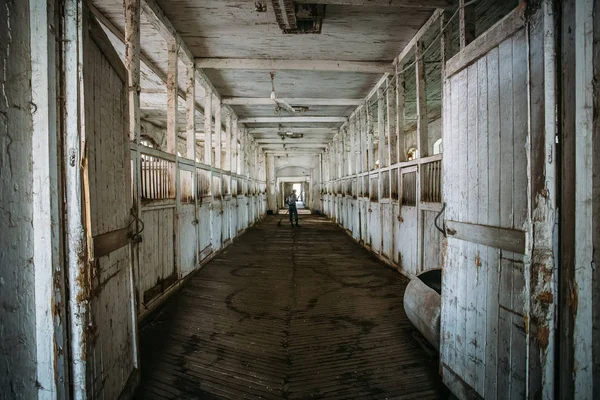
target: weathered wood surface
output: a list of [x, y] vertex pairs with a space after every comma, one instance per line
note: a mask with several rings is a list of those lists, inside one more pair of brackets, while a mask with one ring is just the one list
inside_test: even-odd
[[528, 130], [526, 94], [528, 90], [527, 41], [525, 30], [521, 29], [499, 45], [452, 76], [447, 76], [445, 98], [444, 135], [445, 153], [443, 163], [444, 176], [456, 178], [444, 180], [444, 197], [447, 203], [446, 216], [449, 231], [444, 268], [441, 353], [445, 383], [459, 392], [466, 393], [470, 391], [486, 398], [524, 398], [526, 391], [526, 358], [521, 356], [527, 352], [526, 320], [524, 297], [527, 265], [520, 254], [526, 254], [528, 165], [526, 147]]
[[140, 245], [140, 257], [139, 270], [137, 274], [139, 281], [137, 288], [142, 297], [140, 304], [144, 303], [143, 294], [157, 285], [170, 276], [175, 273], [175, 265], [174, 261], [175, 247], [174, 237], [175, 231], [174, 217], [175, 213], [175, 207], [152, 210], [144, 210], [139, 217], [144, 221], [143, 241]]
[[[86, 9], [84, 22], [95, 28], [83, 32], [83, 118], [85, 130], [82, 134], [86, 143], [86, 157], [82, 163], [84, 167], [84, 196], [86, 204], [86, 233], [90, 239], [128, 228], [132, 197], [123, 195], [131, 192], [131, 168], [127, 112], [127, 76], [123, 66], [104, 33], [90, 17]], [[131, 276], [131, 248], [127, 246], [109, 246], [99, 253], [87, 274], [81, 277], [89, 294], [84, 299], [87, 305], [90, 319], [85, 323], [89, 333], [82, 338], [86, 372], [85, 391], [90, 398], [117, 398], [127, 386], [130, 377], [135, 376], [137, 363], [136, 343], [136, 333]]]
[[332, 223], [322, 218], [306, 217], [300, 229], [277, 228], [278, 217], [273, 217], [256, 226], [198, 273], [181, 292], [170, 300], [142, 330], [143, 381], [136, 397], [141, 399], [164, 398], [304, 398], [308, 396], [324, 398], [441, 398], [437, 363], [427, 358], [412, 336], [413, 329], [403, 310], [402, 301], [406, 279], [377, 262]]
[[464, 241], [476, 243], [495, 248], [521, 254], [525, 254], [525, 231], [494, 227], [494, 226], [472, 224], [453, 221], [446, 221], [448, 235]]

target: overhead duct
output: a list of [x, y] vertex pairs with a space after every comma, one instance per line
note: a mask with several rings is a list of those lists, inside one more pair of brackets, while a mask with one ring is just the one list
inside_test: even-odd
[[322, 21], [325, 11], [325, 5], [315, 4], [297, 4], [290, 0], [272, 0], [272, 4], [276, 19], [279, 26], [284, 34], [321, 34]]

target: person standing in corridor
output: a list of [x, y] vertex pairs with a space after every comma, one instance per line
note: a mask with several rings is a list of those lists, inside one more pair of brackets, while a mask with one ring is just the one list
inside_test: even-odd
[[287, 202], [289, 209], [290, 223], [293, 227], [294, 225], [294, 218], [295, 216], [295, 221], [296, 227], [301, 227], [298, 223], [298, 213], [296, 204], [298, 200], [295, 189], [293, 189], [291, 194], [287, 197]]

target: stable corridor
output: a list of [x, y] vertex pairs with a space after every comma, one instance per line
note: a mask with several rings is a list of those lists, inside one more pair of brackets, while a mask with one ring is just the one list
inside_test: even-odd
[[438, 360], [429, 356], [414, 338], [414, 330], [404, 312], [402, 299], [408, 280], [395, 271], [379, 262], [331, 221], [323, 217], [301, 217], [302, 228], [290, 228], [284, 216], [272, 216], [255, 225], [191, 278], [182, 289], [152, 315], [140, 332], [141, 348], [142, 382], [136, 394], [138, 399], [173, 398], [265, 398], [269, 399], [324, 398], [350, 399], [363, 398], [425, 399], [447, 397], [442, 391], [438, 369]]

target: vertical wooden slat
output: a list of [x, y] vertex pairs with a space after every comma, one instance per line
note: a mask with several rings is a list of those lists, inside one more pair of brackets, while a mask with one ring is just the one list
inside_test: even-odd
[[[492, 226], [499, 226], [500, 222], [499, 209], [500, 205], [500, 113], [499, 98], [500, 94], [499, 81], [499, 52], [497, 48], [490, 51], [487, 56], [488, 114], [488, 177], [488, 224]], [[498, 365], [498, 313], [499, 273], [500, 267], [499, 250], [488, 248], [488, 275], [487, 302], [486, 368], [485, 399], [494, 399], [498, 398], [498, 387], [497, 377]]]
[[[499, 71], [500, 93], [499, 99], [500, 113], [500, 183], [500, 200], [499, 204], [500, 216], [500, 227], [513, 228], [514, 218], [513, 187], [514, 173], [514, 162], [512, 153], [514, 149], [514, 121], [513, 98], [513, 64], [512, 41], [508, 40], [499, 45]], [[511, 308], [511, 293], [514, 264], [514, 253], [501, 251], [501, 262], [499, 302], [500, 307], [498, 322], [499, 326], [498, 343], [498, 367], [497, 376], [499, 397], [512, 390], [511, 379], [512, 318], [509, 312]]]
[[[457, 74], [460, 101], [458, 115], [458, 149], [454, 148], [458, 155], [457, 160], [458, 171], [456, 177], [458, 184], [459, 201], [458, 205], [458, 221], [466, 221], [468, 218], [468, 193], [470, 192], [468, 186], [468, 157], [464, 154], [468, 149], [468, 100], [468, 89], [469, 85], [468, 68]], [[460, 255], [457, 260], [456, 269], [458, 279], [456, 288], [458, 292], [457, 295], [457, 325], [456, 330], [457, 370], [454, 371], [461, 376], [466, 376], [466, 372], [468, 368], [467, 343], [467, 324], [468, 314], [467, 309], [468, 285], [466, 282], [468, 278], [467, 270], [468, 244], [464, 241], [459, 241], [457, 247]]]
[[[488, 225], [488, 173], [489, 169], [488, 160], [488, 122], [487, 118], [488, 104], [487, 57], [482, 57], [477, 63], [478, 72], [477, 77], [478, 90], [477, 129], [478, 188], [478, 199], [477, 224]], [[487, 246], [477, 245], [477, 259], [480, 266], [476, 264], [478, 277], [477, 293], [478, 301], [477, 305], [476, 328], [479, 335], [478, 345], [475, 351], [477, 359], [481, 360], [482, 364], [477, 373], [477, 384], [476, 389], [481, 395], [485, 395], [486, 373], [488, 366], [486, 360], [486, 349], [489, 345], [486, 341], [488, 306], [488, 278], [497, 272], [492, 269], [489, 263]]]
[[598, 326], [594, 324], [594, 310], [598, 305], [592, 306], [594, 273], [598, 266], [594, 266], [594, 256], [598, 249], [594, 248], [594, 239], [600, 233], [594, 232], [593, 216], [595, 203], [599, 200], [593, 198], [594, 184], [598, 182], [593, 175], [594, 164], [597, 162], [599, 155], [593, 153], [595, 141], [600, 140], [596, 134], [595, 124], [600, 123], [595, 107], [598, 103], [595, 70], [594, 61], [598, 61], [597, 48], [598, 44], [594, 42], [597, 31], [594, 21], [598, 24], [598, 3], [593, 0], [577, 0], [575, 8], [576, 18], [575, 37], [576, 75], [575, 120], [576, 128], [575, 151], [575, 243], [574, 296], [579, 299], [575, 315], [573, 337], [574, 363], [574, 398], [591, 399], [599, 389], [594, 387], [594, 376], [598, 378], [598, 372], [594, 370], [600, 367], [593, 359], [594, 351], [593, 347], [594, 335], [598, 336]]
[[[465, 243], [466, 255], [465, 265], [466, 285], [466, 311], [465, 315], [466, 321], [466, 369], [465, 379], [474, 389], [478, 386], [480, 374], [478, 373], [481, 369], [478, 365], [483, 361], [477, 359], [477, 348], [481, 337], [477, 329], [477, 321], [478, 299], [476, 295], [479, 282], [479, 270], [477, 259], [477, 243]], [[467, 116], [467, 146], [464, 150], [467, 161], [467, 174], [466, 179], [467, 189], [467, 202], [463, 205], [467, 210], [465, 221], [471, 223], [477, 223], [478, 200], [478, 137], [477, 133], [478, 129], [477, 121], [478, 109], [478, 65], [475, 63], [468, 67], [468, 88], [467, 99], [468, 103]]]

